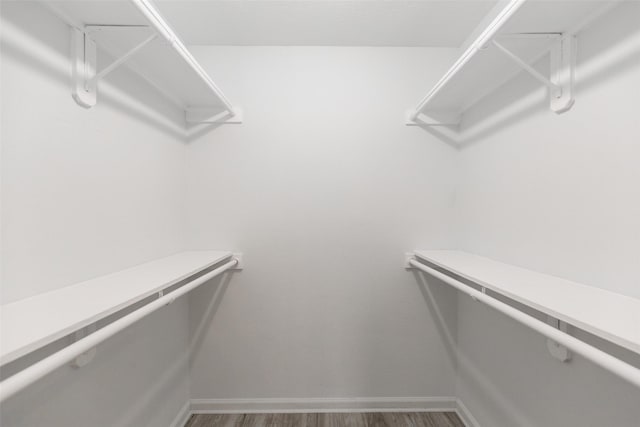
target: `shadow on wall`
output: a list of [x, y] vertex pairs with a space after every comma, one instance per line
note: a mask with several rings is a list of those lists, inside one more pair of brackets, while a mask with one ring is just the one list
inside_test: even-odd
[[[212, 132], [222, 125], [226, 125], [223, 123], [208, 123], [206, 124], [188, 124], [186, 134], [186, 142], [188, 143], [192, 142], [209, 133]], [[225, 126], [230, 126], [229, 124]]]
[[494, 407], [500, 407], [504, 416], [510, 420], [509, 425], [524, 427], [536, 427], [527, 421], [523, 414], [517, 411], [517, 407], [497, 386], [490, 378], [481, 371], [465, 353], [460, 351], [457, 342], [457, 318], [455, 321], [447, 320], [439, 308], [438, 300], [443, 291], [457, 292], [443, 282], [420, 271], [412, 270], [414, 276], [429, 310], [433, 315], [433, 320], [449, 355], [456, 361], [457, 372], [464, 371], [470, 380], [469, 386], [473, 388], [473, 392], [483, 396], [491, 401]]
[[[1, 54], [28, 66], [42, 74], [43, 78], [56, 80], [70, 94], [63, 102], [75, 103], [71, 96], [71, 65], [69, 47], [70, 32], [67, 25], [40, 5], [30, 2], [9, 2], [2, 5], [1, 17], [2, 21]], [[121, 70], [117, 70], [99, 82], [98, 95], [98, 108], [103, 104], [108, 106], [180, 140], [185, 139], [184, 120], [181, 112], [161, 96], [148, 96], [149, 92], [153, 93], [157, 91], [145, 81], [131, 72], [124, 74]], [[109, 62], [113, 59], [99, 51], [99, 63]], [[84, 107], [77, 106], [81, 111]]]
[[[610, 11], [578, 35], [578, 44], [575, 87], [576, 91], [576, 102], [580, 103], [580, 93], [590, 88], [610, 80], [632, 68], [640, 66], [640, 28], [637, 24], [637, 20], [640, 15], [640, 2], [626, 2]], [[548, 90], [522, 71], [517, 77], [504, 84], [500, 89], [481, 100], [467, 111], [457, 133], [453, 128], [420, 127], [426, 131], [446, 143], [462, 149], [484, 139], [498, 130], [515, 124], [535, 114], [555, 114], [548, 109]], [[549, 70], [548, 56], [534, 66], [545, 75]], [[572, 114], [570, 110], [563, 114]]]
[[454, 126], [440, 126], [436, 127], [432, 126], [418, 124], [417, 126], [434, 137], [456, 149], [460, 149], [460, 143]]
[[181, 355], [172, 361], [169, 365], [165, 365], [161, 375], [155, 377], [152, 381], [145, 384], [144, 392], [137, 395], [137, 399], [128, 406], [127, 410], [120, 414], [118, 419], [113, 425], [113, 427], [127, 427], [133, 425], [144, 425], [148, 417], [149, 406], [154, 403], [163, 400], [163, 394], [172, 384], [176, 384], [184, 379], [185, 372], [188, 372], [189, 355], [187, 351], [183, 351]]
[[[149, 346], [160, 349], [163, 345], [157, 332], [151, 333], [149, 328], [168, 322], [174, 322], [174, 316], [167, 311], [178, 309], [175, 305], [189, 301], [182, 301], [163, 308], [128, 328], [116, 336], [99, 345], [95, 360], [79, 370], [68, 365], [58, 369], [1, 404], [2, 420], [0, 424], [23, 426], [20, 415], [26, 401], [36, 419], [41, 416], [47, 416], [53, 395], [59, 396], [63, 399], [79, 399], [88, 398], [94, 402], [107, 400], [106, 406], [115, 406], [120, 399], [108, 398], [109, 393], [113, 392], [113, 387], [105, 386], [95, 393], [86, 395], [86, 384], [101, 384], [106, 377], [118, 384], [118, 377], [123, 374], [120, 368], [114, 372], [114, 367], [128, 366], [134, 370], [137, 364], [146, 364], [145, 360], [138, 358], [139, 352], [148, 350]], [[198, 310], [196, 314], [200, 319], [188, 345], [173, 358], [164, 361], [160, 375], [154, 375], [144, 382], [144, 386], [134, 393], [135, 399], [129, 399], [127, 405], [121, 405], [111, 426], [116, 427], [123, 427], [135, 425], [144, 426], [148, 425], [149, 408], [157, 402], [166, 400], [164, 395], [182, 381], [187, 374], [191, 356], [200, 347], [205, 326], [210, 325], [223, 298], [233, 274], [228, 273], [214, 278], [197, 289], [198, 301], [203, 301], [207, 304], [204, 311]], [[5, 378], [67, 346], [73, 342], [73, 334], [43, 349], [18, 360], [2, 371], [2, 377]], [[103, 320], [98, 324], [99, 328], [137, 309], [155, 298], [151, 297], [134, 305]], [[168, 327], [159, 327], [153, 331], [165, 331]], [[64, 384], [64, 393], [55, 392]], [[121, 395], [126, 396], [132, 394], [130, 390]], [[46, 421], [56, 423], [51, 418]], [[76, 417], [83, 418], [82, 413]], [[83, 397], [79, 397], [78, 393], [82, 393]]]
[[[439, 308], [442, 300], [438, 295], [442, 288], [450, 288], [445, 283], [424, 273], [412, 271], [423, 296], [450, 354], [454, 354], [457, 360], [457, 375], [456, 396], [463, 399], [475, 396], [467, 405], [475, 401], [476, 409], [479, 402], [502, 421], [499, 425], [534, 427], [542, 425], [560, 425], [550, 421], [562, 414], [570, 414], [567, 408], [579, 408], [587, 402], [597, 402], [591, 414], [582, 409], [580, 417], [593, 420], [594, 425], [600, 425], [611, 416], [607, 412], [611, 410], [619, 412], [621, 419], [633, 419], [634, 413], [625, 412], [625, 408], [636, 408], [637, 388], [576, 354], [569, 363], [561, 363], [547, 353], [545, 337], [481, 303], [472, 301], [470, 297], [459, 291], [456, 323], [447, 320]], [[570, 333], [575, 337], [607, 352], [635, 366], [639, 366], [640, 360], [635, 353], [624, 350], [571, 326]], [[496, 295], [497, 299], [509, 304], [542, 321], [545, 316], [517, 303]], [[621, 427], [637, 425], [626, 421], [614, 421], [614, 425]], [[621, 389], [612, 389], [610, 385], [615, 385]]]
[[[59, 368], [2, 403], [0, 411], [1, 416], [0, 425], [15, 426], [49, 425], [54, 426], [68, 425], [69, 420], [75, 420], [73, 425], [105, 425], [100, 420], [104, 412], [114, 415], [108, 425], [115, 427], [140, 426], [149, 426], [149, 408], [167, 400], [165, 394], [174, 392], [184, 379], [188, 368], [188, 354], [186, 350], [173, 355], [162, 341], [162, 335], [175, 325], [175, 312], [181, 310], [178, 302], [155, 312], [97, 346], [96, 358], [83, 368], [74, 368], [69, 365]], [[155, 375], [155, 370], [145, 358], [148, 351], [161, 352], [162, 366], [161, 375]], [[135, 387], [120, 391], [120, 386], [127, 376], [140, 376]], [[75, 405], [81, 408], [71, 412], [59, 409]], [[49, 355], [38, 351], [38, 359]], [[124, 314], [134, 310], [128, 307]], [[101, 387], [88, 386], [102, 383]], [[99, 404], [100, 410], [91, 407]], [[120, 312], [114, 318], [120, 317]]]
[[191, 359], [199, 352], [206, 334], [206, 328], [212, 327], [214, 318], [219, 308], [233, 276], [233, 273], [227, 273], [214, 278], [206, 284], [195, 290], [189, 298], [190, 332], [189, 349], [188, 354]]
[[[412, 272], [417, 283], [420, 291], [428, 307], [428, 312], [432, 315], [432, 319], [444, 344], [445, 348], [451, 360], [457, 361], [457, 339], [455, 319], [447, 320], [440, 309], [437, 299], [440, 294], [447, 291], [456, 293], [440, 282], [436, 286], [432, 286], [423, 273], [414, 269], [413, 268]], [[435, 283], [438, 279], [430, 279]]]

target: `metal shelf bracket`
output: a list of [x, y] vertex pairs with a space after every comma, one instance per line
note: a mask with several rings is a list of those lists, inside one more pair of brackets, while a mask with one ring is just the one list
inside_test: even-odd
[[550, 78], [546, 77], [495, 39], [494, 38], [491, 42], [497, 49], [536, 79], [549, 88], [550, 97], [550, 109], [559, 114], [569, 110], [574, 103], [573, 93], [573, 89], [576, 55], [576, 37], [572, 35], [560, 35], [556, 33], [544, 34], [536, 34], [531, 34], [511, 35], [511, 38], [517, 37], [524, 38], [534, 37], [538, 38], [542, 37], [557, 38], [550, 50]]
[[96, 44], [89, 36], [86, 31], [83, 31], [76, 28], [71, 28], [72, 35], [71, 39], [72, 69], [72, 95], [74, 100], [81, 106], [85, 108], [90, 108], [96, 105], [97, 99], [97, 92], [96, 81], [92, 78], [96, 75], [97, 57], [97, 49]]
[[[564, 363], [570, 362], [571, 358], [571, 354], [570, 350], [566, 347], [549, 338], [547, 338], [546, 342], [547, 348], [550, 354], [555, 358]], [[551, 316], [548, 316], [547, 323], [555, 328], [567, 333], [568, 327], [567, 323], [555, 318]]]
[[90, 108], [96, 105], [97, 101], [97, 87], [98, 81], [123, 64], [143, 48], [158, 37], [158, 33], [154, 33], [107, 66], [98, 72], [97, 67], [97, 46], [91, 35], [91, 31], [98, 31], [104, 28], [139, 28], [142, 26], [136, 25], [129, 26], [117, 25], [88, 25], [82, 30], [72, 27], [72, 79], [73, 83], [72, 92], [73, 99], [81, 106], [85, 108]]

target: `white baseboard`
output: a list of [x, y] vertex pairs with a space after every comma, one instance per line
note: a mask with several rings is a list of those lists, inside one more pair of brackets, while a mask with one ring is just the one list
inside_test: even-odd
[[191, 410], [191, 402], [187, 401], [180, 410], [176, 416], [174, 420], [170, 425], [170, 427], [184, 427], [192, 413]]
[[472, 414], [468, 408], [460, 399], [456, 399], [456, 412], [462, 420], [466, 427], [480, 427], [480, 425], [476, 418]]
[[457, 399], [453, 397], [409, 397], [403, 398], [389, 397], [383, 398], [279, 398], [253, 399], [191, 399], [191, 413], [294, 413], [317, 412], [415, 412], [457, 411]]

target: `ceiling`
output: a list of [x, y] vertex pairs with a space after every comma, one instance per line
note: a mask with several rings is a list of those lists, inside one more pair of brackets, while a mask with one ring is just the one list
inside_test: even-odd
[[157, 7], [186, 44], [227, 45], [255, 45], [390, 46], [460, 47], [498, 0], [355, 0], [345, 1], [317, 0], [278, 1], [262, 0], [245, 1], [241, 0], [155, 0]]

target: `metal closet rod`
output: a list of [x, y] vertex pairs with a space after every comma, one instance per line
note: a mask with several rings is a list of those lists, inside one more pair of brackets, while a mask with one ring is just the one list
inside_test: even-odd
[[82, 354], [90, 350], [117, 333], [159, 309], [170, 304], [180, 297], [213, 278], [236, 266], [239, 261], [235, 258], [230, 261], [204, 275], [197, 278], [174, 291], [158, 298], [138, 309], [130, 313], [53, 354], [41, 360], [19, 372], [9, 377], [0, 383], [0, 402], [1, 402], [42, 378], [56, 369], [63, 366]]
[[627, 381], [640, 388], [640, 369], [633, 366], [607, 353], [526, 314], [500, 301], [430, 267], [412, 258], [408, 264], [439, 279], [460, 291], [467, 294], [472, 298], [485, 304], [558, 343]]
[[235, 115], [233, 107], [222, 91], [211, 79], [195, 59], [155, 8], [148, 0], [131, 0], [133, 3], [147, 19], [156, 30], [160, 34], [164, 37], [184, 60], [199, 76], [215, 94], [220, 100], [229, 113], [230, 118]]

